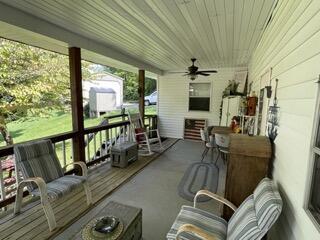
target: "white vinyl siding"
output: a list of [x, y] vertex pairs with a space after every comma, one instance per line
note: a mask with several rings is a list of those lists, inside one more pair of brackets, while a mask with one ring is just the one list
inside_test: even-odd
[[[318, 86], [315, 82], [319, 76], [320, 56], [320, 1], [280, 0], [276, 9], [273, 20], [267, 28], [249, 63], [249, 81], [254, 81], [253, 88], [259, 93], [259, 79], [267, 69], [272, 68], [272, 87], [274, 95], [275, 79], [279, 78], [278, 93], [278, 104], [280, 108], [280, 120], [278, 134], [275, 144], [275, 159], [273, 165], [273, 177], [278, 184], [284, 201], [284, 207], [282, 215], [271, 232], [272, 239], [320, 239], [320, 235], [317, 229], [308, 216], [304, 208], [308, 189], [307, 183], [310, 175], [309, 171], [313, 122], [315, 111], [316, 95]], [[270, 102], [272, 103], [273, 95]]]
[[[218, 69], [218, 74], [211, 74], [211, 76], [205, 77], [199, 76], [193, 83], [207, 82], [211, 82], [211, 107], [209, 112], [205, 111], [188, 111], [189, 91], [189, 83], [191, 82], [187, 77], [183, 77], [178, 74], [174, 74], [159, 76], [158, 83], [158, 106], [159, 126], [161, 135], [166, 137], [183, 138], [184, 118], [197, 118], [201, 119], [204, 118], [208, 120], [208, 125], [219, 125], [220, 110], [220, 106], [222, 99], [222, 93], [228, 84], [228, 80], [234, 80], [235, 72], [241, 69], [228, 68]], [[243, 90], [244, 82], [239, 87], [239, 89]]]

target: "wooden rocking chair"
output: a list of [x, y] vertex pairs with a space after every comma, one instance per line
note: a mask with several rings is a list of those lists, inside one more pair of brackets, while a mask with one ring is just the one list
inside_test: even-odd
[[[130, 123], [130, 127], [132, 132], [133, 140], [138, 143], [139, 147], [139, 154], [142, 155], [149, 155], [153, 154], [152, 148], [157, 144], [159, 144], [159, 150], [163, 149], [159, 131], [158, 129], [153, 129], [148, 131], [145, 127], [142, 119], [140, 113], [129, 113], [128, 111], [128, 115]], [[156, 137], [150, 137], [152, 132], [156, 132]]]

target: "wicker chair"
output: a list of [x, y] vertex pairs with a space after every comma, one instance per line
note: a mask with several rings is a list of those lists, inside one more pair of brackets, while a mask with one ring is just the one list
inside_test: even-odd
[[77, 165], [81, 167], [82, 171], [82, 176], [70, 175], [65, 175], [52, 144], [51, 140], [41, 140], [41, 141], [19, 144], [14, 147], [16, 172], [22, 171], [23, 180], [18, 182], [16, 198], [14, 209], [14, 214], [18, 214], [20, 211], [23, 198], [23, 190], [25, 185], [32, 196], [40, 196], [41, 203], [47, 219], [50, 231], [54, 230], [56, 227], [56, 221], [50, 202], [60, 198], [64, 196], [80, 186], [83, 186], [87, 197], [87, 203], [89, 206], [92, 202], [91, 190], [87, 181], [87, 168], [84, 162], [75, 162], [68, 165]]

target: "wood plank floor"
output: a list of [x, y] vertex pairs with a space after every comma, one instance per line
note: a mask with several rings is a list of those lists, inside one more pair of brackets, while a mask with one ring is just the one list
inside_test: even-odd
[[[91, 187], [94, 205], [89, 208], [86, 203], [86, 198], [83, 190], [80, 188], [63, 198], [51, 203], [57, 220], [58, 228], [52, 232], [49, 231], [48, 225], [42, 208], [38, 201], [24, 207], [21, 214], [13, 217], [11, 214], [0, 220], [0, 239], [47, 239], [56, 235], [81, 216], [114, 190], [133, 176], [147, 165], [158, 157], [162, 153], [155, 153], [154, 155], [146, 157], [139, 157], [139, 160], [124, 169], [115, 168], [111, 168], [110, 164], [104, 163], [89, 170], [89, 182]], [[177, 140], [175, 139], [168, 139], [163, 142], [164, 147], [164, 151], [172, 146]]]

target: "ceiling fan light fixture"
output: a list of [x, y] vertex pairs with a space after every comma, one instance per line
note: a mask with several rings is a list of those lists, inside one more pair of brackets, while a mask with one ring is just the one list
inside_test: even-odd
[[190, 74], [190, 80], [193, 81], [197, 78], [197, 74]]

